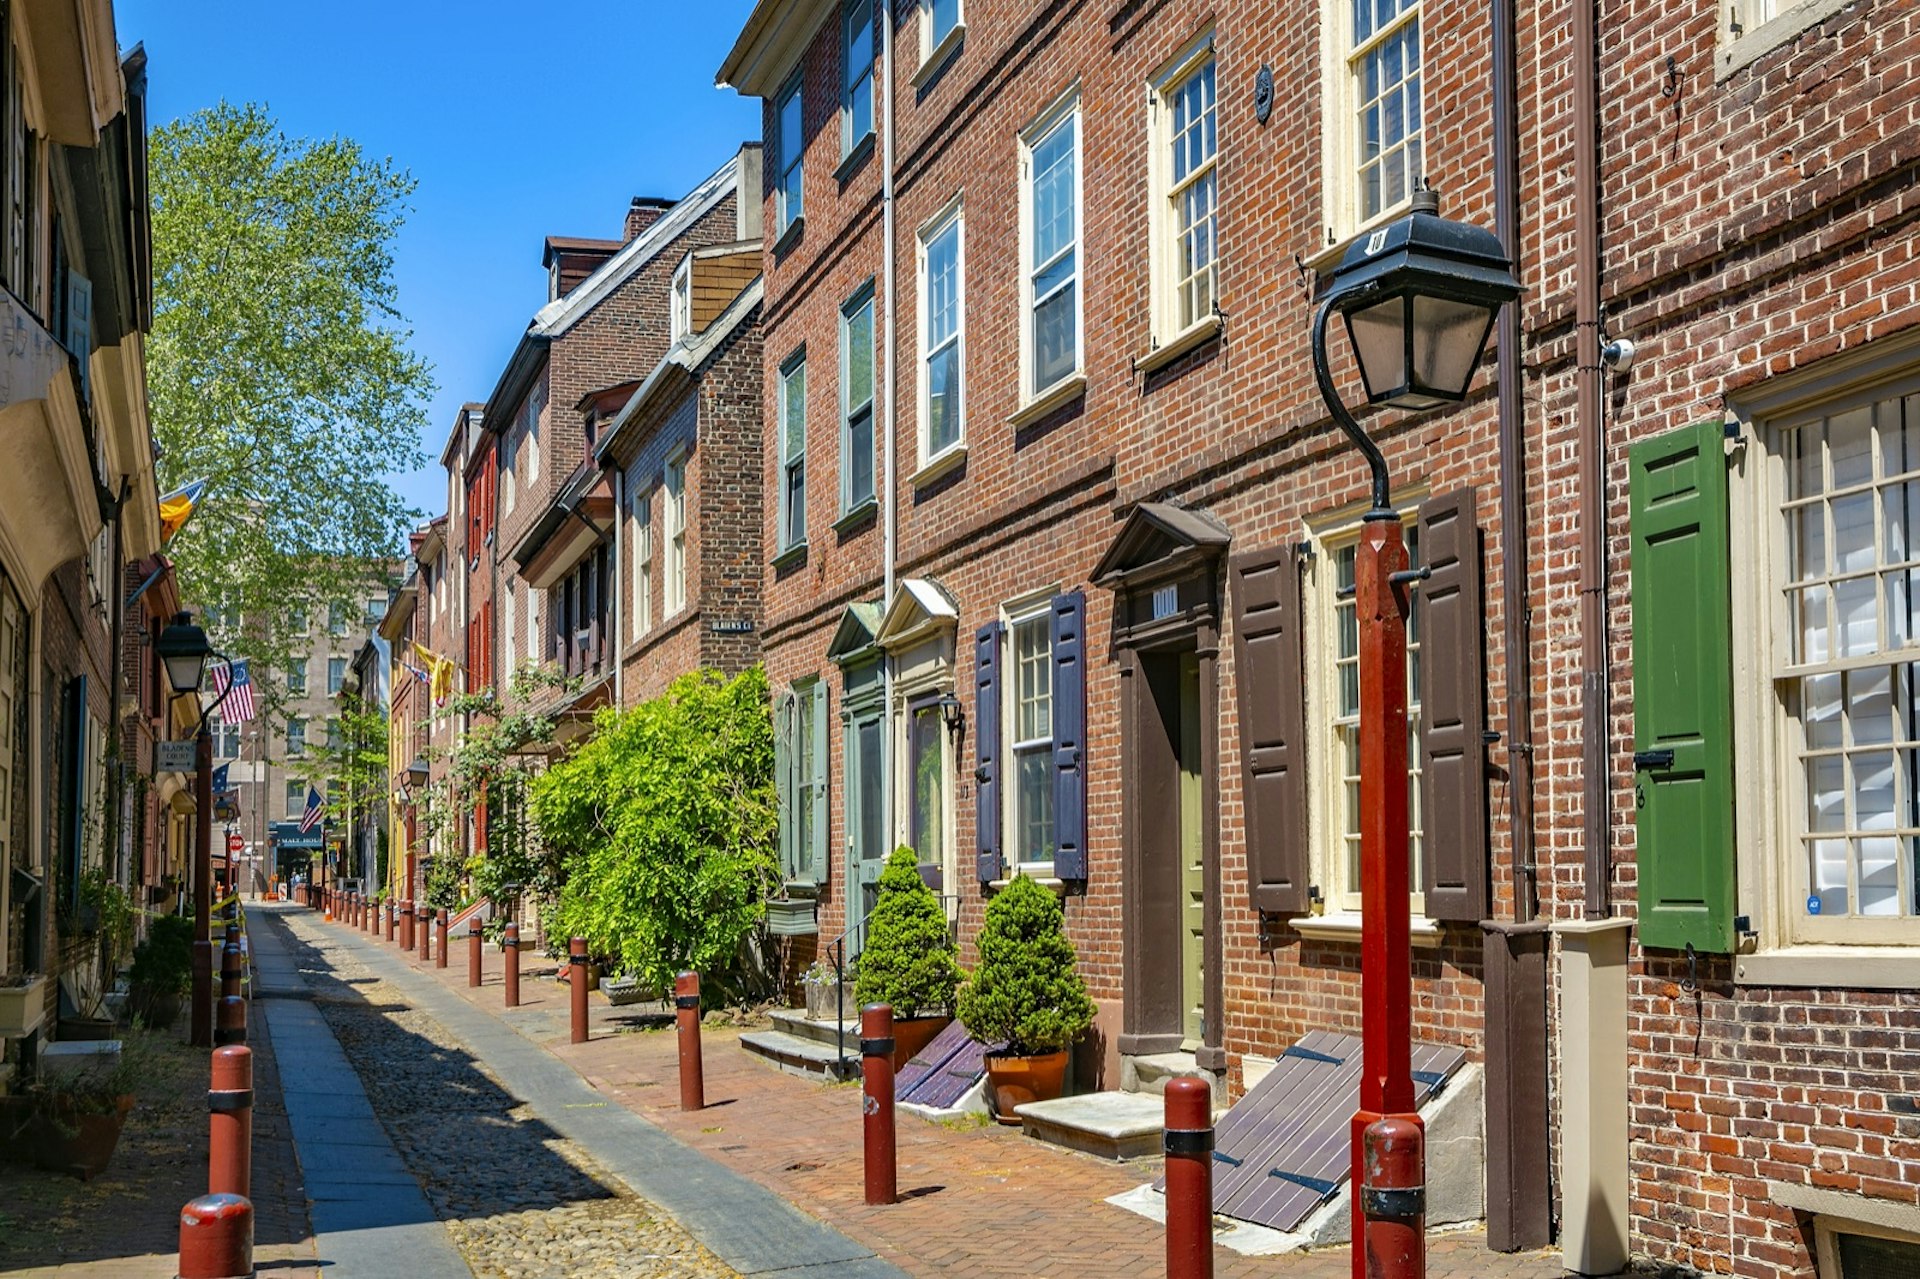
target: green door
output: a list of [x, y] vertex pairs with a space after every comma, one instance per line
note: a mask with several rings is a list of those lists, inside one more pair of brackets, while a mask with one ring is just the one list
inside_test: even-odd
[[[878, 706], [853, 713], [847, 729], [847, 810], [846, 815], [849, 925], [863, 924], [877, 894], [877, 885], [888, 851], [884, 844], [883, 807], [885, 783], [883, 761], [883, 719]], [[858, 954], [865, 929], [854, 926], [848, 936], [848, 954]]]
[[1182, 938], [1181, 972], [1184, 1046], [1190, 1051], [1204, 1041], [1205, 900], [1201, 734], [1198, 657], [1193, 652], [1181, 655], [1179, 669], [1179, 740], [1178, 744]]

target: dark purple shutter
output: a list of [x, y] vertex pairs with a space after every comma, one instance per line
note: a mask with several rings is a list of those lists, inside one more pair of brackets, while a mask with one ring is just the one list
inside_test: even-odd
[[1429, 919], [1473, 923], [1488, 913], [1488, 869], [1485, 770], [1482, 581], [1474, 489], [1469, 487], [1431, 498], [1419, 507], [1419, 555], [1430, 574], [1415, 590], [1417, 633], [1421, 648], [1422, 885]]
[[1086, 748], [1085, 597], [1077, 591], [1053, 597], [1052, 606], [1054, 809], [1054, 873], [1059, 879], [1085, 881], [1088, 876], [1086, 801]]
[[1249, 887], [1254, 909], [1270, 913], [1301, 913], [1309, 908], [1309, 864], [1306, 827], [1305, 710], [1303, 694], [1300, 573], [1294, 550], [1288, 546], [1238, 556], [1232, 561], [1234, 643]]
[[984, 884], [1000, 878], [1002, 874], [999, 768], [1000, 729], [999, 657], [1003, 624], [997, 621], [980, 628], [976, 635], [974, 736], [976, 752], [976, 846], [978, 879]]

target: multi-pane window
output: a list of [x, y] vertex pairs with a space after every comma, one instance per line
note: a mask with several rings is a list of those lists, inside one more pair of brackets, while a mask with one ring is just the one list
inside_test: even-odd
[[686, 458], [684, 453], [677, 453], [666, 462], [663, 484], [666, 503], [665, 517], [667, 538], [664, 592], [664, 612], [670, 616], [685, 607], [687, 602], [687, 545]]
[[810, 783], [817, 775], [819, 761], [816, 756], [817, 725], [814, 717], [820, 713], [819, 699], [813, 695], [811, 688], [797, 689], [793, 703], [793, 731], [790, 739], [794, 768], [792, 815], [794, 824], [793, 849], [810, 851], [815, 845], [815, 811]]
[[524, 406], [527, 446], [527, 463], [529, 482], [537, 481], [540, 475], [541, 455], [539, 429], [541, 416], [546, 402], [546, 390], [544, 381], [535, 384]]
[[288, 719], [286, 739], [286, 755], [290, 757], [304, 755], [306, 740], [306, 720], [296, 717]]
[[632, 506], [632, 623], [633, 637], [638, 640], [652, 629], [653, 547], [650, 496], [642, 491], [634, 495]]
[[1024, 289], [1025, 327], [1022, 338], [1028, 366], [1026, 396], [1035, 396], [1080, 370], [1080, 265], [1079, 113], [1076, 101], [1052, 112], [1023, 148], [1024, 203], [1026, 216]]
[[1353, 0], [1351, 42], [1347, 58], [1348, 75], [1353, 88], [1355, 123], [1358, 218], [1363, 223], [1408, 200], [1422, 173], [1422, 132], [1420, 0]]
[[1053, 662], [1050, 610], [1044, 609], [1015, 618], [1009, 624], [1010, 669], [1008, 718], [1012, 768], [1009, 827], [1015, 864], [1051, 863], [1054, 855]]
[[943, 45], [961, 25], [963, 20], [961, 0], [922, 0], [924, 16], [922, 53], [924, 61]]
[[217, 714], [209, 719], [209, 731], [212, 738], [215, 759], [237, 759], [241, 752], [241, 732], [239, 724], [225, 719]]
[[1204, 45], [1161, 85], [1159, 105], [1165, 128], [1166, 161], [1163, 218], [1167, 234], [1161, 250], [1165, 258], [1167, 301], [1165, 318], [1172, 333], [1184, 330], [1213, 314], [1217, 291], [1217, 139], [1215, 62], [1210, 44]]
[[309, 634], [310, 625], [308, 611], [303, 607], [294, 607], [288, 611], [288, 629], [290, 634], [301, 636]]
[[[1339, 840], [1335, 868], [1343, 908], [1358, 909], [1361, 890], [1359, 716], [1360, 706], [1359, 627], [1354, 595], [1357, 542], [1350, 540], [1329, 549], [1333, 570], [1331, 637], [1331, 668], [1332, 684], [1329, 758], [1337, 763], [1333, 827]], [[1407, 691], [1410, 883], [1419, 885], [1422, 826], [1420, 798], [1421, 648], [1416, 609], [1407, 620]], [[1418, 526], [1408, 525], [1405, 534], [1410, 565], [1418, 565]]]
[[875, 499], [875, 460], [873, 414], [874, 388], [874, 319], [872, 287], [868, 284], [847, 303], [841, 313], [842, 480], [841, 503], [842, 512], [854, 511]]
[[286, 674], [286, 687], [288, 694], [296, 696], [304, 696], [307, 691], [307, 662], [303, 659], [298, 659], [287, 667]]
[[920, 237], [921, 354], [922, 459], [931, 459], [959, 443], [963, 437], [964, 410], [962, 387], [964, 355], [962, 229], [961, 210], [956, 206], [936, 220]]
[[347, 662], [344, 657], [330, 657], [328, 661], [327, 691], [329, 696], [339, 694], [344, 684]]
[[346, 635], [349, 623], [349, 612], [347, 608], [337, 603], [329, 605], [329, 634], [337, 637]]
[[364, 619], [369, 632], [375, 630], [384, 619], [387, 606], [387, 598], [383, 595], [378, 596], [371, 596], [366, 600]]
[[691, 255], [683, 259], [674, 272], [671, 289], [670, 326], [670, 340], [677, 343], [691, 332]]
[[777, 546], [783, 551], [806, 542], [806, 365], [803, 351], [781, 366], [779, 399], [780, 479]]
[[1804, 802], [1794, 832], [1806, 874], [1808, 914], [1820, 917], [1912, 917], [1920, 914], [1920, 395], [1887, 398], [1816, 418], [1784, 432], [1785, 490], [1780, 509], [1786, 532], [1788, 571], [1784, 597], [1791, 639], [1784, 668], [1775, 667], [1776, 688], [1796, 725], [1793, 744]]
[[518, 667], [518, 645], [519, 635], [516, 612], [516, 589], [509, 583], [503, 594], [502, 608], [503, 616], [503, 635], [505, 643], [505, 671], [510, 681]]
[[289, 817], [298, 817], [304, 810], [306, 798], [306, 784], [296, 779], [288, 779], [284, 785], [284, 812]]
[[797, 78], [776, 101], [778, 176], [776, 195], [777, 230], [783, 232], [803, 215], [803, 161], [804, 146], [801, 81]]
[[907, 753], [909, 794], [908, 817], [908, 842], [916, 850], [921, 865], [944, 865], [946, 764], [944, 723], [938, 701], [929, 699], [909, 707], [907, 729]]
[[849, 0], [845, 8], [843, 35], [844, 92], [842, 116], [842, 155], [847, 155], [873, 132], [873, 17], [872, 0]]
[[329, 717], [326, 721], [326, 746], [329, 751], [338, 752], [343, 748], [344, 739], [341, 724], [337, 718]]

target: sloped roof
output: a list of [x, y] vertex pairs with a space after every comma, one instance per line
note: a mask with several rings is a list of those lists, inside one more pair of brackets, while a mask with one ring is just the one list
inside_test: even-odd
[[1104, 586], [1115, 586], [1140, 570], [1171, 565], [1186, 559], [1221, 554], [1231, 542], [1233, 536], [1227, 526], [1211, 513], [1164, 502], [1150, 502], [1137, 505], [1128, 515], [1116, 537], [1092, 574], [1091, 581]]

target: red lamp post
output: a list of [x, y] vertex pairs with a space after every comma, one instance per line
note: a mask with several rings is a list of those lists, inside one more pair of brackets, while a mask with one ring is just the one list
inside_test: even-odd
[[1369, 463], [1372, 502], [1355, 555], [1355, 602], [1359, 636], [1359, 755], [1361, 826], [1363, 1066], [1359, 1106], [1351, 1125], [1351, 1164], [1354, 1187], [1352, 1273], [1355, 1279], [1420, 1279], [1424, 1274], [1424, 1145], [1411, 1074], [1410, 852], [1406, 640], [1411, 588], [1425, 573], [1411, 570], [1383, 454], [1341, 401], [1328, 364], [1325, 334], [1332, 314], [1343, 317], [1371, 403], [1420, 411], [1463, 400], [1497, 311], [1521, 291], [1497, 238], [1485, 230], [1439, 217], [1437, 194], [1421, 189], [1408, 216], [1355, 242], [1335, 271], [1313, 325], [1312, 354], [1317, 386], [1334, 419]]

